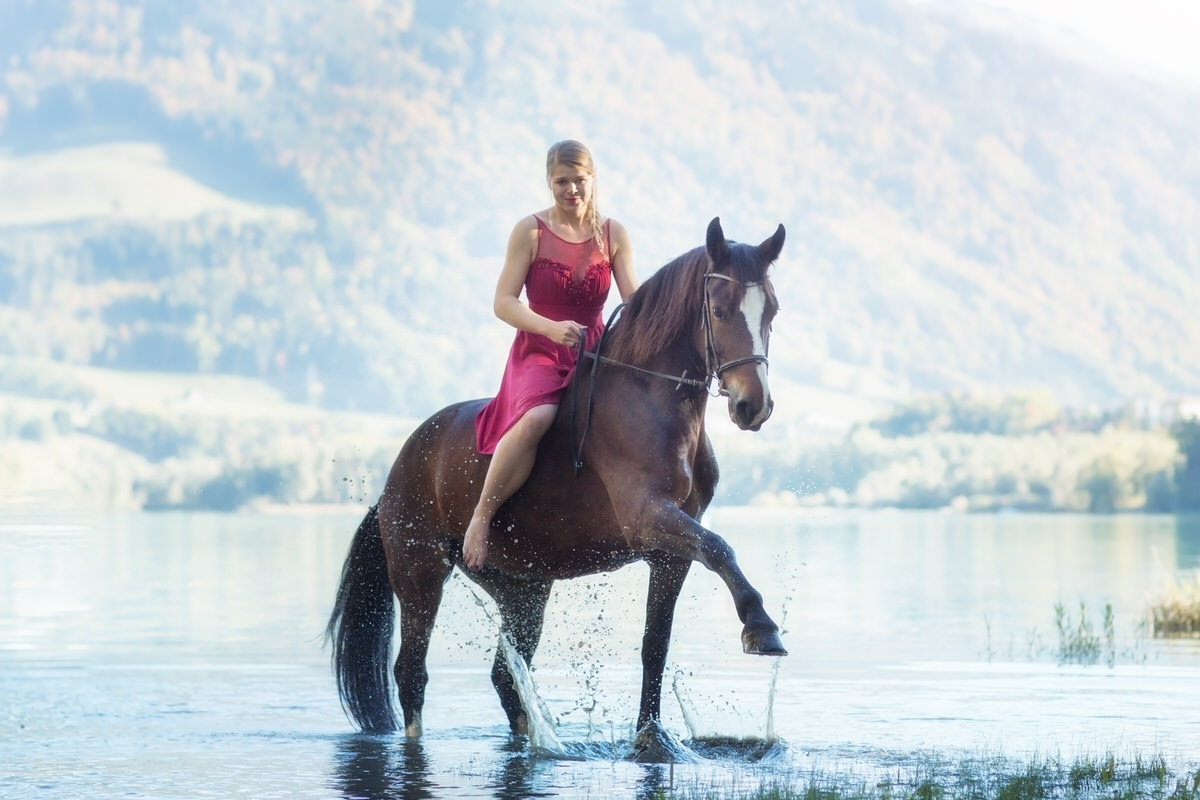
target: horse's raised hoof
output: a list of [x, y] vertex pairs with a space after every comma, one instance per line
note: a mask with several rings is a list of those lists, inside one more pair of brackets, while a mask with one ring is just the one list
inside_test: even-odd
[[782, 643], [777, 630], [753, 630], [745, 628], [742, 634], [743, 651], [747, 654], [770, 656], [787, 656], [788, 652]]

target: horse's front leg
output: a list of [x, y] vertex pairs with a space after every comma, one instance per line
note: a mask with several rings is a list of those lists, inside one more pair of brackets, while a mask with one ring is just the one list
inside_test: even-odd
[[678, 597], [692, 562], [655, 553], [649, 559], [650, 571], [645, 624], [642, 646], [642, 660], [643, 676], [637, 728], [640, 732], [649, 722], [660, 720], [663, 677], [672, 632], [673, 618]]
[[760, 593], [752, 586], [739, 567], [732, 547], [720, 536], [704, 527], [667, 498], [646, 501], [629, 531], [631, 545], [638, 549], [661, 551], [680, 558], [699, 562], [719, 576], [730, 591], [738, 617], [743, 622], [742, 643], [744, 652], [752, 654], [782, 656], [787, 654], [779, 635], [779, 628], [765, 611]]

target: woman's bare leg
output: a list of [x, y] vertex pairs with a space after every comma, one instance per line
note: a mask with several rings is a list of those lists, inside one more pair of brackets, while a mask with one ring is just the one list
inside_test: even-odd
[[488, 534], [493, 517], [503, 503], [516, 492], [529, 476], [534, 464], [538, 443], [554, 421], [558, 408], [556, 403], [532, 407], [503, 435], [496, 447], [489, 465], [480, 497], [467, 529], [462, 550], [464, 562], [469, 569], [478, 570], [485, 564], [488, 547]]

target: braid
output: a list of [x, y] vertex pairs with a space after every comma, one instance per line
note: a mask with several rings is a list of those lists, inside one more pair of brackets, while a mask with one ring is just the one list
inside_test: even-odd
[[609, 259], [605, 244], [602, 226], [602, 219], [598, 209], [597, 197], [596, 196], [597, 188], [594, 174], [592, 177], [593, 182], [587, 215], [588, 221], [592, 228], [593, 232], [593, 239], [602, 256], [607, 260]]

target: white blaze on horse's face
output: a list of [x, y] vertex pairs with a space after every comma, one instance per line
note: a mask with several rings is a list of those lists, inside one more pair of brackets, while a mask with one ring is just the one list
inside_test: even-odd
[[766, 359], [769, 321], [765, 319], [770, 303], [765, 286], [760, 283], [743, 284], [744, 293], [734, 317], [744, 323], [745, 329], [736, 337], [749, 344], [749, 352], [722, 352], [721, 356], [741, 363], [731, 367], [720, 377], [720, 391], [728, 396], [728, 409], [731, 420], [742, 429], [757, 431], [770, 416], [773, 409], [768, 380]]
[[[766, 290], [762, 284], [747, 286], [741, 306], [741, 310], [748, 327], [752, 342], [752, 353], [765, 356], [767, 352], [767, 344], [766, 337], [768, 328], [764, 318], [768, 306]], [[756, 431], [772, 413], [773, 403], [770, 394], [766, 362], [755, 362], [755, 367], [759, 381], [762, 387], [763, 401], [758, 413], [747, 427]]]

